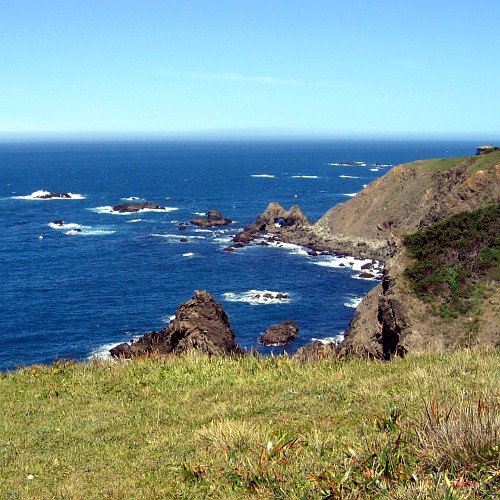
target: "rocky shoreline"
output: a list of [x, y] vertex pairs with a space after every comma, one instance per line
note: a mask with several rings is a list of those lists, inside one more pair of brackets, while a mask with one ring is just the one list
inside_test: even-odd
[[[407, 352], [446, 351], [465, 346], [481, 345], [500, 346], [498, 323], [500, 297], [497, 285], [488, 304], [484, 303], [484, 316], [476, 321], [474, 339], [464, 337], [460, 330], [468, 327], [462, 319], [444, 322], [428, 314], [427, 307], [409, 288], [403, 273], [409, 260], [403, 243], [403, 237], [460, 212], [475, 210], [489, 204], [498, 204], [500, 197], [500, 152], [485, 156], [457, 158], [454, 163], [430, 160], [397, 166], [346, 202], [332, 208], [317, 223], [310, 223], [296, 204], [288, 210], [272, 201], [263, 213], [234, 237], [227, 251], [233, 251], [250, 244], [266, 245], [278, 242], [295, 244], [307, 248], [309, 255], [346, 255], [383, 263], [382, 282], [363, 298], [349, 324], [343, 342], [326, 345], [316, 341], [299, 349], [294, 356], [303, 360], [319, 357], [342, 356], [357, 356], [388, 360], [395, 356], [404, 356]], [[132, 344], [123, 344], [111, 350], [113, 357], [125, 357], [154, 353], [176, 353], [192, 347], [209, 354], [241, 353], [241, 349], [234, 343], [234, 335], [222, 309], [207, 292], [197, 291], [191, 301], [181, 306], [175, 319], [160, 332], [151, 332]], [[271, 326], [269, 343], [281, 344], [292, 340], [296, 332], [293, 321], [275, 328]], [[214, 211], [198, 224], [222, 223], [226, 220]], [[365, 277], [373, 276], [372, 264], [365, 269]], [[207, 322], [199, 318], [217, 318]], [[265, 335], [260, 339], [268, 342]]]

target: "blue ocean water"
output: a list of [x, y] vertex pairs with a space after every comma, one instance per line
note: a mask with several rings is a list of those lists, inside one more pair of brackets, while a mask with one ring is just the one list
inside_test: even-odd
[[[224, 251], [234, 234], [253, 221], [273, 200], [288, 208], [296, 202], [311, 221], [316, 220], [332, 206], [345, 200], [397, 164], [423, 158], [463, 156], [475, 153], [475, 142], [417, 141], [176, 141], [30, 142], [0, 143], [0, 286], [1, 296], [0, 371], [34, 363], [49, 363], [59, 358], [82, 360], [105, 353], [109, 347], [165, 325], [179, 304], [191, 298], [195, 289], [207, 289], [226, 310], [240, 347], [268, 353], [273, 349], [259, 346], [257, 339], [269, 325], [288, 319], [296, 320], [300, 335], [286, 350], [292, 352], [313, 338], [340, 338], [361, 298], [377, 281], [358, 279], [360, 265], [340, 267], [335, 257], [311, 257], [301, 248], [286, 245], [281, 247], [250, 246], [231, 252]], [[235, 222], [230, 226], [212, 230], [192, 227], [181, 232], [178, 225], [214, 208]], [[121, 215], [110, 213], [109, 207], [135, 198], [165, 206], [167, 210]], [[72, 193], [72, 199], [34, 199], [32, 192]], [[267, 291], [288, 294], [287, 301], [261, 301], [253, 299]], [[64, 220], [63, 228], [52, 223], [56, 220]]]

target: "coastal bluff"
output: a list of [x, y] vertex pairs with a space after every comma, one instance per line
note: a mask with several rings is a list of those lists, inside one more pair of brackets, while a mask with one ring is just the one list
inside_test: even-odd
[[[452, 350], [462, 346], [483, 345], [500, 346], [499, 310], [500, 298], [498, 282], [490, 279], [486, 285], [491, 291], [478, 307], [481, 313], [473, 318], [469, 316], [444, 319], [429, 313], [429, 307], [412, 290], [404, 273], [411, 260], [403, 243], [405, 236], [430, 227], [454, 215], [498, 204], [500, 199], [500, 151], [486, 155], [444, 159], [422, 160], [397, 166], [380, 178], [371, 183], [349, 200], [330, 209], [316, 223], [309, 223], [305, 217], [277, 225], [276, 213], [282, 223], [288, 213], [276, 203], [271, 203], [264, 213], [237, 238], [248, 243], [260, 236], [300, 245], [318, 252], [330, 252], [383, 261], [385, 267], [384, 278], [361, 302], [345, 333], [345, 337], [335, 352], [341, 355], [354, 355], [373, 358], [386, 359], [409, 352], [440, 351]], [[303, 214], [297, 206], [293, 212]]]

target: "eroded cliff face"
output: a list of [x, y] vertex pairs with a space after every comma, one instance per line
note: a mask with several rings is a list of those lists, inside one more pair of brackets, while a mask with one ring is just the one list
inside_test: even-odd
[[[418, 162], [398, 167], [371, 185], [351, 201], [352, 207], [339, 206], [331, 210], [317, 224], [335, 237], [336, 231], [342, 231], [354, 240], [365, 231], [369, 238], [379, 242], [384, 239], [390, 242], [385, 251], [386, 271], [383, 282], [368, 294], [361, 303], [350, 323], [340, 348], [342, 354], [354, 353], [358, 355], [386, 359], [409, 352], [440, 351], [478, 344], [494, 346], [500, 346], [499, 287], [482, 304], [482, 318], [459, 317], [445, 320], [430, 314], [427, 306], [415, 296], [403, 274], [408, 261], [401, 239], [405, 233], [412, 233], [460, 212], [478, 209], [487, 205], [499, 203], [500, 179], [500, 155], [485, 158], [472, 157], [457, 160], [445, 169], [434, 170], [439, 167], [439, 161]], [[380, 247], [370, 246], [380, 256]]]
[[332, 249], [356, 255], [387, 259], [394, 253], [393, 242], [406, 234], [412, 233], [445, 218], [460, 212], [477, 209], [500, 201], [500, 154], [495, 153], [490, 155], [449, 160], [425, 160], [395, 167], [385, 175], [372, 183], [351, 199], [330, 209], [321, 219], [309, 228], [310, 234]]
[[483, 314], [480, 319], [463, 317], [444, 320], [429, 314], [427, 306], [415, 296], [402, 273], [409, 262], [402, 241], [404, 235], [413, 233], [457, 213], [481, 208], [500, 202], [500, 152], [488, 155], [439, 160], [425, 160], [398, 166], [368, 186], [351, 199], [331, 209], [317, 223], [297, 228], [284, 229], [279, 236], [284, 240], [315, 248], [383, 260], [387, 266], [383, 282], [370, 292], [359, 305], [340, 345], [340, 353], [385, 359], [411, 351], [415, 352], [432, 350], [442, 351], [466, 345], [482, 344], [500, 346], [500, 299], [497, 283], [492, 293], [482, 304]]

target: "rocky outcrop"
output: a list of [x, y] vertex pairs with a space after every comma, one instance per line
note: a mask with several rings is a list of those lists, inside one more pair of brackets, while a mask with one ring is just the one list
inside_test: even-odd
[[206, 218], [199, 217], [189, 221], [194, 225], [205, 228], [210, 227], [214, 227], [225, 226], [231, 224], [233, 220], [229, 219], [223, 218], [220, 212], [215, 210], [209, 210], [206, 214]]
[[267, 329], [261, 337], [259, 341], [262, 344], [267, 346], [271, 345], [275, 345], [279, 346], [287, 344], [293, 340], [298, 332], [298, 327], [296, 323], [292, 320], [288, 320], [272, 326]]
[[233, 238], [233, 243], [241, 243], [245, 245], [264, 234], [269, 235], [280, 235], [287, 230], [298, 230], [309, 225], [308, 220], [297, 205], [292, 206], [290, 210], [286, 211], [278, 202], [271, 202], [262, 214], [258, 216], [254, 222]]
[[124, 204], [120, 204], [112, 207], [113, 212], [126, 213], [132, 213], [137, 212], [144, 209], [153, 210], [165, 210], [165, 207], [159, 206], [154, 203], [146, 201], [141, 203]]
[[235, 335], [231, 328], [226, 314], [221, 307], [207, 291], [195, 291], [192, 299], [180, 305], [173, 320], [159, 332], [149, 332], [136, 341], [121, 344], [110, 350], [112, 356], [119, 358], [129, 358], [146, 355], [157, 354], [161, 355], [178, 354], [190, 350], [195, 350], [208, 355], [219, 355], [242, 354], [241, 350], [235, 342]]

